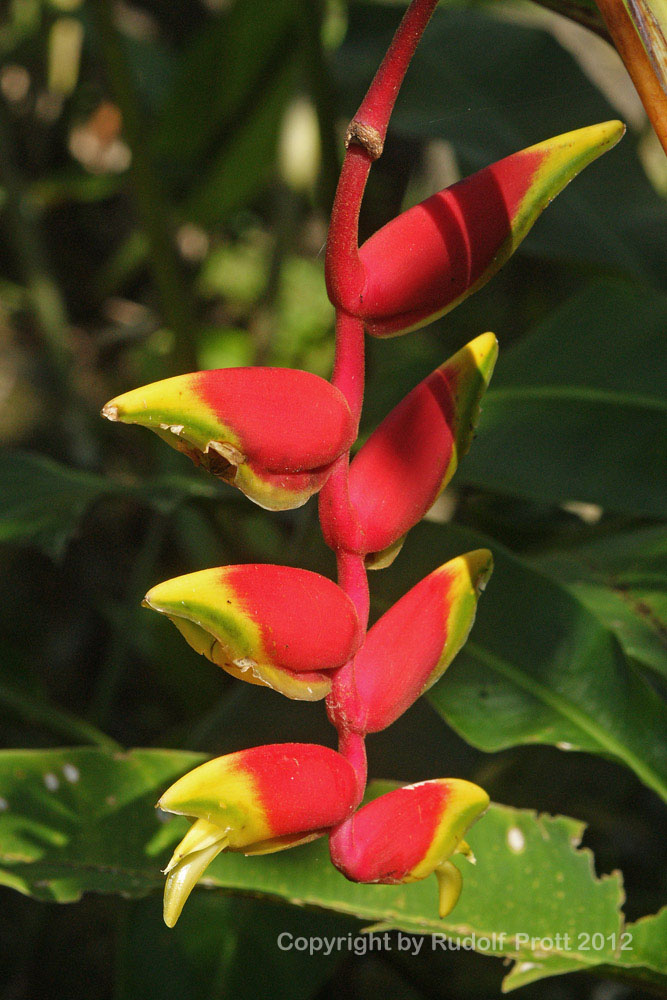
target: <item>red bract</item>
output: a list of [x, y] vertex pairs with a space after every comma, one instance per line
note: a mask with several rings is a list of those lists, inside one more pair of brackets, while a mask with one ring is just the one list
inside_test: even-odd
[[209, 864], [223, 850], [241, 851], [247, 854], [263, 854], [282, 850], [313, 839], [348, 816], [356, 805], [356, 779], [354, 770], [345, 758], [331, 749], [311, 744], [290, 743], [257, 747], [227, 755], [207, 762], [182, 777], [164, 793], [158, 804], [164, 811], [196, 818], [195, 822], [175, 850], [167, 867], [164, 913], [167, 925], [174, 926], [190, 892]]
[[[363, 320], [368, 332], [376, 336], [391, 336], [414, 329], [444, 314], [480, 287], [508, 260], [544, 209], [579, 172], [618, 141], [625, 130], [621, 122], [611, 121], [552, 138], [501, 160], [406, 211], [374, 234], [359, 250], [358, 291], [335, 303]], [[329, 274], [329, 288], [346, 287]], [[335, 256], [330, 258], [330, 272], [340, 263]]]
[[[398, 404], [372, 434], [351, 463], [349, 474], [349, 496], [357, 514], [362, 550], [370, 567], [375, 568], [388, 564], [398, 551], [400, 540], [425, 514], [452, 477], [460, 460], [469, 448], [478, 417], [481, 399], [490, 381], [497, 354], [497, 341], [493, 334], [484, 334], [471, 342], [425, 379]], [[330, 526], [327, 505], [328, 496], [323, 495], [320, 508], [325, 538], [335, 537], [335, 526]], [[353, 540], [345, 539], [351, 548]]]
[[319, 376], [297, 370], [259, 367], [214, 370], [174, 377], [126, 393], [108, 402], [102, 412], [108, 419], [147, 426], [160, 435], [165, 441], [243, 492], [260, 505], [272, 509], [286, 509], [300, 506], [327, 481], [334, 460], [348, 449], [356, 436], [356, 425], [343, 394]]
[[326, 697], [331, 687], [331, 670], [344, 664], [357, 650], [362, 640], [362, 633], [353, 603], [340, 587], [319, 574], [295, 568], [261, 564], [248, 564], [199, 571], [167, 581], [152, 588], [145, 598], [146, 605], [170, 618], [191, 646], [235, 677], [252, 683], [269, 686], [291, 698], [311, 701]]
[[467, 829], [488, 807], [489, 797], [483, 790], [470, 782], [454, 779], [438, 779], [400, 788], [381, 796], [363, 807], [330, 835], [330, 851], [333, 864], [352, 882], [395, 884], [420, 880], [435, 872], [438, 877], [440, 893], [440, 914], [443, 918], [454, 906], [460, 893], [461, 875], [448, 859], [457, 849], [468, 855], [471, 851], [462, 839]]
[[474, 621], [478, 596], [490, 577], [493, 565], [491, 553], [484, 548], [451, 560], [429, 575], [407, 593], [371, 628], [361, 649], [355, 656], [351, 672], [351, 688], [342, 704], [327, 702], [330, 716], [336, 725], [363, 734], [384, 729], [396, 720], [415, 700], [438, 680], [465, 642]]
[[266, 841], [298, 833], [324, 830], [339, 822], [353, 810], [356, 787], [353, 769], [338, 752], [315, 744], [286, 743], [262, 746], [236, 752], [204, 763], [178, 780], [161, 797], [159, 805], [165, 811], [209, 820], [227, 828], [229, 850], [236, 848], [252, 854], [250, 848], [269, 847]]

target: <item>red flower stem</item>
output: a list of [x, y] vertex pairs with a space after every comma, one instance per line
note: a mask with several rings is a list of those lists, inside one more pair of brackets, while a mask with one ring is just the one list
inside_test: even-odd
[[340, 730], [339, 735], [339, 753], [346, 758], [353, 767], [355, 771], [357, 782], [357, 799], [355, 807], [362, 801], [365, 790], [367, 779], [367, 761], [365, 743], [365, 739], [362, 735], [344, 730]]
[[[325, 272], [329, 298], [336, 307], [336, 349], [332, 383], [344, 394], [355, 420], [359, 421], [364, 393], [364, 327], [357, 314], [364, 298], [365, 272], [359, 256], [358, 229], [360, 208], [371, 165], [381, 155], [390, 116], [406, 70], [438, 0], [412, 0], [387, 53], [348, 130], [345, 156], [335, 196], [328, 237]], [[320, 520], [325, 540], [336, 552], [339, 584], [353, 601], [363, 630], [368, 630], [369, 594], [360, 525], [349, 495], [349, 452], [339, 458], [320, 496]], [[357, 777], [358, 802], [363, 798], [367, 777], [367, 767], [364, 737], [338, 724], [339, 710], [356, 697], [353, 659], [334, 672], [331, 692], [327, 699], [329, 717], [338, 730], [340, 752], [353, 766]]]
[[[338, 707], [342, 707], [356, 698], [356, 689], [354, 681], [354, 658], [333, 672], [332, 689], [327, 698], [328, 716], [338, 731], [339, 751], [353, 766], [357, 780], [358, 799], [356, 804], [360, 804], [365, 791], [367, 776], [367, 764], [364, 737], [359, 734], [353, 733], [338, 724]], [[369, 612], [369, 593], [367, 573], [363, 556], [339, 548], [336, 552], [339, 585], [352, 600], [363, 632], [367, 632]], [[349, 456], [344, 456], [344, 463], [339, 468], [340, 488], [347, 495], [347, 481]], [[334, 492], [338, 484], [334, 483]]]
[[[349, 452], [337, 460], [333, 471], [321, 493], [319, 504], [321, 526], [326, 542], [337, 552], [359, 551], [362, 546], [361, 531], [355, 511], [349, 497], [348, 480]], [[364, 391], [364, 329], [361, 321], [338, 309], [336, 315], [336, 348], [334, 368], [331, 381], [344, 395], [357, 425], [360, 417]]]
[[326, 544], [337, 553], [358, 553], [364, 551], [364, 534], [360, 526], [356, 510], [349, 496], [349, 481], [348, 477], [349, 461], [349, 453], [345, 453], [336, 462], [330, 475], [319, 496], [319, 516], [321, 528]]
[[362, 146], [350, 143], [344, 158], [331, 215], [326, 248], [325, 275], [327, 290], [330, 301], [340, 309], [347, 309], [352, 313], [356, 312], [362, 300], [365, 281], [365, 275], [358, 251], [358, 227], [360, 207], [373, 159]]
[[408, 67], [423, 33], [439, 0], [413, 0], [406, 12], [395, 34], [391, 44], [352, 122], [375, 130], [383, 144], [385, 138], [389, 120], [396, 99]]
[[[343, 666], [334, 672], [331, 691], [327, 698], [327, 707], [330, 719], [337, 728], [339, 741], [339, 751], [353, 766], [357, 777], [358, 795], [358, 803], [362, 801], [367, 779], [367, 764], [364, 737], [338, 724], [338, 707], [344, 707], [346, 703], [356, 699], [356, 687], [354, 681], [354, 657]], [[369, 610], [369, 593], [367, 575], [363, 556], [339, 550], [337, 554], [338, 578], [339, 584], [353, 601], [363, 630], [367, 631]]]
[[338, 583], [354, 603], [358, 618], [364, 632], [367, 631], [369, 611], [369, 589], [366, 569], [363, 556], [340, 550], [337, 553]]
[[419, 41], [438, 0], [413, 0], [398, 28], [390, 47], [349, 127], [346, 139], [347, 152], [344, 160], [333, 206], [328, 238], [325, 273], [329, 298], [337, 306], [354, 314], [361, 303], [365, 280], [364, 270], [358, 254], [358, 223], [360, 206], [372, 162], [381, 155], [391, 113], [406, 71]]
[[336, 312], [336, 342], [334, 367], [331, 382], [344, 394], [357, 425], [361, 414], [364, 393], [365, 371], [365, 353], [364, 330], [362, 321], [339, 309]]

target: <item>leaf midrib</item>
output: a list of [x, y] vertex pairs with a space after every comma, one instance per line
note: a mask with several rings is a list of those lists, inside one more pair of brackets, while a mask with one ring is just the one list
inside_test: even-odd
[[477, 658], [492, 670], [508, 679], [572, 722], [588, 735], [594, 738], [600, 746], [609, 753], [628, 764], [639, 778], [657, 793], [663, 800], [667, 802], [667, 787], [655, 771], [590, 717], [569, 700], [546, 687], [538, 681], [512, 666], [509, 662], [469, 640], [466, 645], [466, 650]]
[[489, 390], [486, 397], [487, 403], [496, 400], [549, 400], [579, 402], [593, 402], [616, 406], [621, 405], [630, 406], [667, 413], [667, 400], [619, 390], [600, 389], [595, 387], [564, 385], [530, 386], [515, 386], [509, 385]]

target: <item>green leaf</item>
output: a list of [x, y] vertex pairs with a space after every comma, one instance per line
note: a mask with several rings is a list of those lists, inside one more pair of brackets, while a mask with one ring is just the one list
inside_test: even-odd
[[262, 90], [247, 116], [198, 178], [184, 202], [182, 210], [187, 218], [207, 225], [222, 220], [232, 212], [246, 205], [266, 184], [274, 168], [274, 153], [284, 108], [293, 91], [296, 65], [293, 58], [284, 61], [266, 87]]
[[[619, 874], [596, 880], [589, 852], [575, 850], [584, 826], [574, 819], [538, 817], [534, 813], [495, 805], [469, 834], [480, 864], [476, 868], [461, 862], [465, 880], [464, 896], [452, 916], [443, 922], [437, 917], [437, 891], [434, 879], [399, 887], [349, 884], [331, 865], [324, 839], [301, 850], [254, 858], [227, 853], [208, 869], [204, 883], [288, 898], [293, 903], [315, 905], [421, 933], [448, 931], [456, 935], [503, 933], [513, 938], [528, 926], [541, 936], [551, 933], [560, 921], [562, 931], [591, 928], [618, 929], [622, 894]], [[159, 869], [168, 858], [168, 850], [188, 824], [181, 817], [161, 823], [153, 807], [164, 785], [203, 760], [201, 755], [157, 750], [135, 750], [121, 755], [93, 749], [0, 752], [0, 878], [6, 884], [42, 899], [73, 901], [85, 891], [121, 892], [136, 896], [164, 883]], [[552, 890], [549, 899], [541, 899], [540, 886]], [[565, 913], [563, 900], [571, 894], [570, 905]], [[505, 890], [508, 884], [515, 886], [512, 895]], [[387, 787], [376, 785], [375, 795]]]
[[113, 479], [77, 470], [35, 453], [20, 451], [0, 453], [0, 541], [35, 546], [55, 559], [60, 557], [89, 507], [102, 497], [119, 496], [133, 499], [166, 514], [172, 513], [183, 501], [194, 498], [219, 499], [221, 490], [217, 484], [203, 476], [169, 475], [147, 479], [138, 484], [127, 485]]
[[564, 305], [515, 346], [501, 352], [492, 385], [485, 398], [476, 443], [462, 464], [460, 479], [497, 491], [548, 502], [587, 501], [608, 509], [641, 516], [662, 517], [667, 513], [667, 411], [662, 374], [667, 366], [667, 345], [663, 334], [667, 317], [667, 297], [608, 280], [593, 285]]
[[209, 1000], [213, 997], [232, 997], [236, 1000], [252, 1000], [267, 995], [268, 983], [272, 999], [305, 1000], [316, 995], [345, 955], [334, 949], [328, 955], [280, 948], [277, 943], [281, 933], [289, 941], [314, 935], [334, 938], [355, 929], [354, 925], [331, 914], [319, 913], [272, 903], [265, 899], [249, 899], [201, 891], [188, 900], [188, 908], [173, 930], [164, 925], [159, 898], [155, 896], [132, 904], [123, 942], [123, 983], [114, 1000]]
[[667, 297], [645, 286], [619, 280], [606, 279], [595, 281], [548, 317], [524, 338], [504, 351], [494, 374], [492, 388], [505, 388], [519, 385], [537, 387], [568, 385], [580, 386], [621, 395], [633, 395], [658, 402], [664, 397], [664, 366], [667, 360], [664, 332], [667, 321]]
[[667, 713], [663, 703], [647, 683], [630, 667], [615, 636], [571, 593], [489, 538], [457, 527], [421, 523], [410, 535], [410, 561], [383, 572], [376, 588], [386, 607], [425, 573], [455, 555], [482, 546], [490, 547], [496, 567], [480, 603], [470, 638], [443, 678], [427, 696], [436, 709], [459, 734], [481, 750], [494, 751], [519, 744], [546, 743], [565, 749], [584, 750], [607, 756], [625, 764], [647, 785], [667, 800]]
[[594, 0], [536, 0], [541, 6], [554, 11], [594, 31], [602, 37], [608, 38], [606, 27]]
[[[577, 850], [584, 825], [566, 817], [537, 816], [534, 812], [494, 804], [466, 837], [478, 858], [476, 866], [457, 860], [465, 882], [461, 899], [452, 913], [442, 921], [436, 914], [433, 879], [402, 886], [354, 885], [346, 882], [330, 865], [325, 845], [320, 842], [298, 852], [266, 856], [263, 864], [231, 855], [221, 856], [207, 872], [213, 884], [286, 896], [301, 904], [323, 906], [376, 922], [373, 929], [399, 928], [409, 933], [445, 935], [469, 948], [497, 955], [531, 955], [531, 947], [520, 936], [530, 927], [532, 936], [542, 938], [569, 933], [571, 942], [552, 943], [558, 953], [571, 950], [578, 934], [600, 929], [609, 934], [620, 931], [622, 890], [619, 873], [596, 879], [590, 852]], [[443, 939], [425, 944], [433, 949], [446, 948]], [[387, 790], [376, 782], [370, 792]]]
[[84, 891], [117, 892], [141, 896], [161, 883], [157, 854], [161, 856], [166, 837], [170, 843], [173, 835], [159, 820], [154, 808], [159, 792], [186, 770], [201, 762], [201, 755], [182, 752], [138, 750], [127, 753], [112, 753], [90, 749], [35, 751], [9, 750], [0, 752], [0, 882], [43, 901], [70, 902], [79, 899]]
[[[507, 992], [549, 976], [595, 968], [602, 974], [618, 969], [630, 971], [642, 970], [642, 979], [664, 989], [667, 984], [665, 980], [667, 973], [667, 907], [656, 914], [645, 917], [624, 927], [618, 935], [612, 934], [607, 942], [593, 935], [586, 942], [589, 962], [582, 962], [580, 956], [535, 956], [529, 961], [517, 961], [503, 982], [503, 990]], [[612, 961], [609, 960], [607, 944], [616, 943]]]
[[[583, 965], [617, 964], [622, 922], [623, 891], [619, 873], [596, 878], [591, 851], [578, 849], [584, 825], [577, 820], [494, 804], [468, 835], [478, 862], [475, 867], [457, 858], [465, 879], [462, 898], [450, 916], [441, 921], [437, 916], [434, 879], [401, 886], [355, 885], [345, 880], [330, 864], [325, 840], [291, 851], [248, 859], [239, 854], [222, 854], [207, 871], [205, 885], [278, 898], [372, 921], [376, 930], [400, 929], [413, 935], [437, 935], [420, 946], [434, 951], [457, 947], [528, 961], [541, 957]], [[7, 751], [0, 753], [0, 882], [41, 899], [72, 901], [88, 890], [138, 896], [163, 883], [159, 870], [186, 825], [180, 817], [161, 824], [152, 807], [163, 786], [202, 760], [200, 755], [160, 750], [139, 750], [116, 755], [97, 750]], [[200, 888], [184, 913], [176, 939], [182, 934], [189, 950], [199, 929], [202, 905], [214, 919], [215, 903], [199, 900]], [[661, 963], [657, 939], [649, 924], [642, 926], [642, 965]], [[585, 946], [595, 933], [605, 939], [592, 953]], [[371, 795], [387, 790], [387, 783], [375, 783]], [[221, 901], [219, 913], [223, 918], [230, 905]]]
[[648, 517], [664, 517], [667, 512], [665, 503], [667, 479], [663, 451], [667, 440], [667, 404], [621, 398], [611, 393], [596, 393], [589, 389], [566, 386], [540, 389], [517, 387], [488, 394], [479, 428], [479, 442], [460, 479], [482, 487], [533, 499], [557, 502], [585, 501], [598, 504], [605, 509]]
[[536, 565], [560, 581], [601, 621], [615, 633], [628, 656], [667, 678], [667, 534], [662, 526], [605, 536], [590, 542], [560, 551], [551, 551], [534, 559]]
[[[586, 966], [619, 963], [618, 944], [624, 928], [620, 906], [624, 895], [619, 873], [596, 877], [591, 852], [578, 847], [585, 826], [573, 818], [549, 816], [493, 804], [467, 837], [477, 857], [476, 867], [457, 857], [465, 881], [461, 900], [445, 921], [437, 917], [437, 892], [434, 878], [403, 886], [356, 885], [345, 880], [330, 863], [325, 839], [291, 851], [251, 858], [225, 852], [208, 868], [203, 884], [281, 899], [300, 906], [311, 906], [373, 922], [375, 930], [399, 929], [413, 935], [438, 935], [421, 946], [434, 951], [456, 946], [527, 962], [539, 957]], [[179, 775], [202, 761], [202, 755], [176, 751], [140, 750], [117, 754], [95, 749], [0, 752], [0, 882], [39, 899], [69, 903], [85, 892], [119, 892], [131, 897], [141, 896], [164, 883], [160, 870], [188, 823], [181, 817], [161, 821], [153, 806], [162, 789]], [[231, 912], [229, 904], [202, 900], [200, 888], [188, 905], [175, 934], [176, 945], [195, 952], [202, 908], [213, 919]], [[629, 928], [641, 943], [639, 967], [662, 967], [661, 947], [650, 919]], [[604, 936], [604, 943], [591, 952], [584, 945], [595, 933]], [[394, 785], [374, 783], [369, 796], [380, 794]], [[151, 902], [161, 911], [157, 896]]]
[[34, 683], [26, 690], [22, 690], [4, 678], [0, 683], [0, 705], [31, 725], [43, 728], [48, 731], [58, 734], [66, 740], [82, 741], [115, 750], [121, 750], [120, 745], [92, 724], [72, 713], [60, 708], [47, 700], [42, 693], [36, 690]]
[[667, 907], [663, 907], [657, 914], [642, 918], [633, 923], [627, 925], [627, 931], [631, 936], [632, 948], [628, 950], [630, 954], [625, 953], [621, 957], [624, 961], [620, 963], [628, 966], [637, 965], [664, 974], [667, 969]]
[[109, 484], [103, 477], [71, 469], [41, 455], [15, 451], [0, 453], [0, 541], [34, 545], [54, 558], [61, 556], [67, 543], [76, 530], [79, 521], [88, 507], [100, 497], [109, 492]]
[[[277, 0], [268, 7], [262, 0], [246, 0], [241, 4], [235, 4], [218, 16], [206, 19], [202, 28], [181, 52], [173, 88], [161, 106], [153, 138], [155, 154], [162, 160], [170, 178], [187, 178], [197, 163], [206, 159], [229, 127], [248, 115], [276, 72], [277, 65], [289, 54], [287, 39], [294, 30], [295, 0]], [[256, 26], [261, 22], [262, 29], [259, 33]], [[193, 115], [192, 108], [197, 107], [197, 114]]]

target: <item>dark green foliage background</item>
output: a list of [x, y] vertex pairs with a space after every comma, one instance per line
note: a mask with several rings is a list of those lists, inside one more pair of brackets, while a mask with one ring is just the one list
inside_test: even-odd
[[[385, 898], [338, 888], [315, 848], [278, 856], [272, 887], [259, 860], [214, 869], [214, 883], [240, 892], [196, 891], [173, 933], [160, 923], [159, 870], [172, 831], [158, 841], [151, 803], [193, 757], [286, 740], [334, 742], [322, 705], [303, 705], [233, 681], [188, 648], [169, 624], [139, 606], [148, 587], [171, 576], [222, 563], [276, 561], [334, 575], [333, 559], [320, 540], [315, 502], [287, 514], [264, 513], [138, 428], [113, 427], [96, 416], [103, 402], [125, 389], [193, 368], [258, 363], [302, 367], [328, 377], [333, 356], [332, 314], [324, 292], [322, 247], [341, 154], [341, 136], [392, 35], [401, 8], [396, 3], [240, 0], [232, 4], [153, 0], [124, 5], [114, 27], [106, 0], [84, 0], [72, 13], [84, 26], [83, 51], [76, 85], [50, 115], [43, 113], [51, 28], [64, 13], [56, 2], [35, 0], [9, 8], [0, 35], [2, 65], [29, 71], [30, 90], [19, 100], [0, 97], [0, 353], [0, 563], [2, 749], [53, 753], [22, 757], [0, 752], [0, 999], [81, 996], [101, 1000], [272, 996], [324, 1000], [330, 997], [484, 998], [498, 994], [505, 969], [499, 960], [464, 951], [406, 957], [394, 948], [360, 957], [346, 949], [327, 958], [280, 952], [276, 935], [356, 935]], [[552, 205], [505, 269], [480, 293], [426, 331], [369, 345], [363, 435], [420, 379], [473, 336], [492, 328], [502, 348], [475, 442], [433, 519], [413, 530], [394, 566], [370, 577], [374, 617], [444, 559], [481, 544], [492, 547], [497, 563], [469, 643], [440, 683], [389, 730], [368, 740], [371, 777], [407, 781], [455, 774], [481, 783], [496, 802], [583, 820], [598, 875], [621, 869], [628, 922], [658, 912], [665, 899], [667, 622], [666, 437], [667, 220], [665, 163], [647, 160], [647, 128], [635, 123], [617, 148], [591, 167]], [[383, 157], [372, 173], [360, 223], [365, 236], [438, 184], [437, 151], [462, 174], [551, 135], [620, 115], [610, 101], [626, 90], [619, 68], [607, 96], [589, 78], [540, 7], [441, 3], [407, 77]], [[538, 973], [574, 972], [522, 988], [526, 998], [641, 997], [665, 985], [664, 916], [641, 926], [633, 967], [600, 958], [598, 980], [559, 959]], [[68, 138], [105, 98], [120, 105], [132, 158], [130, 171], [93, 173], [69, 154]], [[308, 95], [318, 111], [322, 160], [311, 188], [294, 190], [281, 172], [276, 147], [285, 111], [296, 95]], [[533, 907], [536, 927], [561, 905], [547, 890], [523, 888], [478, 848], [479, 864], [462, 904], [474, 922], [475, 880], [501, 886], [484, 915], [503, 921], [505, 901]], [[619, 882], [595, 882], [588, 863], [569, 846], [567, 857], [610, 921], [623, 899]], [[381, 910], [383, 926], [413, 926], [410, 906], [432, 921], [436, 892], [427, 882], [400, 917]], [[62, 777], [68, 760], [85, 775], [78, 793]], [[163, 748], [164, 756], [118, 757], [129, 747]], [[552, 829], [576, 838], [580, 825], [565, 819]], [[531, 814], [503, 812], [527, 828], [538, 829]], [[572, 895], [561, 904], [568, 919], [580, 901]], [[60, 788], [52, 795], [43, 775], [57, 773]]]

